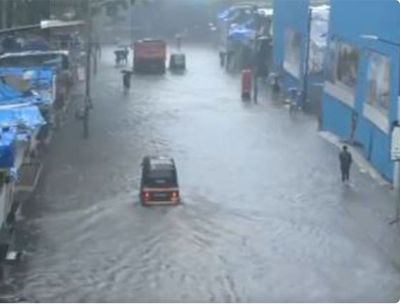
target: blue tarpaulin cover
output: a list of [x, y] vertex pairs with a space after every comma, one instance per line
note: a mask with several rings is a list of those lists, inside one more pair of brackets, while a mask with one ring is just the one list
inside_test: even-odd
[[3, 83], [0, 83], [0, 102], [2, 102], [8, 100], [12, 100], [17, 99], [23, 97], [23, 93]]
[[255, 30], [248, 28], [242, 25], [237, 25], [230, 30], [228, 36], [231, 40], [234, 40], [242, 42], [247, 42], [247, 41], [255, 38], [256, 32]]
[[27, 95], [23, 93], [4, 83], [0, 82], [0, 106], [3, 105], [17, 104], [26, 103], [36, 104], [43, 103], [39, 95]]
[[5, 126], [10, 127], [18, 127], [18, 134], [26, 134], [30, 135], [36, 129], [44, 125], [45, 122], [37, 106], [26, 104], [28, 105], [14, 106], [0, 106], [0, 128]]
[[27, 68], [21, 67], [0, 67], [0, 77], [10, 76], [23, 77], [24, 75], [29, 77], [29, 81], [33, 90], [37, 92], [41, 99], [33, 102], [37, 104], [42, 103], [50, 104], [54, 102], [53, 85], [54, 85], [53, 80], [56, 72], [53, 68], [47, 67], [31, 67]]
[[15, 128], [3, 128], [5, 129], [0, 129], [0, 168], [3, 169], [8, 169], [13, 167], [14, 165], [15, 158], [16, 152], [15, 142], [16, 140], [17, 132]]
[[22, 76], [26, 73], [29, 72], [32, 78], [37, 79], [41, 79], [49, 81], [51, 81], [53, 76], [55, 73], [54, 69], [50, 67], [44, 67], [38, 66], [36, 67], [0, 67], [0, 76], [10, 76], [8, 75], [17, 76]]

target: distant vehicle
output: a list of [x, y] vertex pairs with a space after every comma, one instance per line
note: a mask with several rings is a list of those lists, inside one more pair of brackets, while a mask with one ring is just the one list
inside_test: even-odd
[[172, 204], [174, 205], [180, 203], [180, 196], [175, 162], [172, 158], [160, 157], [152, 157], [148, 156], [143, 159], [142, 166], [142, 171], [140, 193], [140, 198], [143, 205], [168, 205]]
[[116, 66], [121, 65], [121, 64], [126, 65], [128, 62], [128, 58], [129, 52], [128, 47], [120, 47], [120, 48], [115, 51], [114, 50], [115, 58], [115, 62]]
[[134, 42], [134, 71], [137, 73], [150, 74], [148, 73], [164, 74], [166, 70], [166, 59], [167, 47], [165, 42], [161, 40], [151, 39], [146, 39]]
[[175, 71], [184, 71], [186, 68], [186, 59], [185, 55], [180, 53], [181, 54], [171, 54], [169, 62], [169, 66], [170, 70]]

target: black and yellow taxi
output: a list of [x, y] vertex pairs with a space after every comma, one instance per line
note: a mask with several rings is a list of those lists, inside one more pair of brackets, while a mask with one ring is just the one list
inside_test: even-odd
[[142, 172], [140, 190], [140, 199], [143, 205], [172, 205], [180, 203], [180, 197], [176, 167], [173, 159], [168, 157], [160, 157], [146, 156], [142, 162]]

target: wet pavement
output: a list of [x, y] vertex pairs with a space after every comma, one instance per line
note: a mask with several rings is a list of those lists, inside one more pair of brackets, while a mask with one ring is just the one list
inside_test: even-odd
[[[92, 115], [90, 141], [81, 140], [81, 125], [72, 119], [55, 140], [46, 158], [46, 170], [36, 196], [24, 205], [18, 224], [18, 246], [27, 252], [24, 261], [9, 269], [8, 284], [18, 295], [32, 301], [62, 302], [235, 301], [359, 301], [366, 302], [397, 301], [400, 297], [400, 266], [396, 264], [398, 231], [385, 222], [391, 214], [393, 198], [389, 191], [361, 173], [354, 170], [352, 186], [344, 187], [339, 180], [337, 149], [317, 136], [315, 119], [302, 115], [290, 118], [285, 109], [265, 99], [257, 105], [240, 101], [239, 78], [224, 73], [219, 67], [216, 51], [200, 46], [187, 48], [188, 71], [184, 75], [134, 76], [130, 96], [123, 96], [121, 72], [114, 68], [111, 48], [104, 52], [100, 71], [93, 86], [94, 109]], [[141, 158], [148, 154], [165, 154], [175, 157], [184, 204], [180, 206], [147, 208], [138, 203], [138, 190]]]

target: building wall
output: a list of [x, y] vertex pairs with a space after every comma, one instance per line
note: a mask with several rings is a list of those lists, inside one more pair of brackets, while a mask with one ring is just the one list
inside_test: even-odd
[[[273, 60], [274, 68], [283, 72], [285, 88], [294, 87], [292, 86], [299, 87], [301, 84], [301, 79], [304, 67], [304, 62], [306, 46], [308, 14], [309, 0], [274, 0], [274, 7], [273, 25], [274, 29], [273, 44]], [[288, 29], [300, 34], [300, 47], [299, 64], [298, 68], [301, 75], [296, 77], [283, 68], [285, 55], [288, 51], [285, 47], [285, 37]]]
[[[330, 131], [345, 139], [350, 139], [353, 127], [355, 127], [354, 139], [361, 144], [363, 154], [380, 173], [389, 180], [393, 181], [393, 163], [390, 159], [390, 142], [391, 126], [398, 118], [399, 67], [400, 47], [392, 44], [400, 43], [400, 5], [397, 0], [372, 0], [368, 1], [350, 0], [331, 0], [331, 10], [329, 36], [329, 44], [333, 46], [336, 39], [358, 49], [359, 54], [357, 75], [353, 102], [349, 102], [348, 98], [338, 91], [332, 89], [329, 75], [334, 70], [328, 66], [335, 60], [327, 54], [326, 77], [322, 105], [322, 125], [323, 129]], [[381, 115], [373, 107], [373, 113], [367, 111], [369, 107], [367, 102], [372, 85], [370, 68], [372, 64], [372, 56], [378, 54], [390, 60], [389, 73], [390, 77], [389, 100], [387, 113]], [[381, 40], [366, 39], [364, 35], [376, 35]]]

